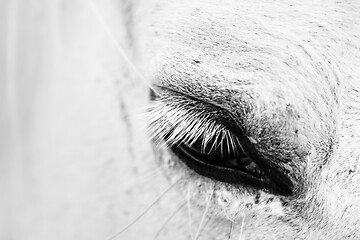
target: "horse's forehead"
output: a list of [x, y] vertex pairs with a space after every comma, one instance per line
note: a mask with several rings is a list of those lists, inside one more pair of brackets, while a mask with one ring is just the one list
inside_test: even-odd
[[189, 89], [202, 93], [217, 90], [219, 86], [245, 91], [251, 88], [260, 93], [263, 100], [268, 101], [281, 100], [290, 103], [317, 105], [320, 111], [333, 113], [340, 100], [344, 104], [353, 104], [354, 100], [347, 97], [348, 89], [359, 88], [359, 83], [353, 79], [360, 77], [360, 71], [356, 69], [356, 64], [347, 62], [353, 55], [359, 57], [359, 51], [354, 51], [359, 44], [348, 30], [355, 27], [354, 22], [357, 5], [352, 8], [345, 4], [337, 3], [325, 3], [321, 1], [287, 1], [282, 2], [254, 1], [225, 1], [222, 5], [215, 1], [198, 1], [192, 4], [157, 1], [161, 3], [151, 11], [150, 30], [154, 32], [147, 45], [151, 53], [150, 63], [154, 80], [160, 74], [165, 82]]

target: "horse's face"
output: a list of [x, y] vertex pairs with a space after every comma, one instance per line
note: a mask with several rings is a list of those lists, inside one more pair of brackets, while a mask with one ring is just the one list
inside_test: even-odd
[[[168, 1], [149, 3], [138, 12], [142, 19], [139, 37], [142, 57], [142, 70], [155, 87], [152, 98], [154, 104], [150, 112], [151, 117], [150, 126], [156, 142], [161, 142], [155, 148], [158, 162], [165, 169], [165, 173], [180, 191], [180, 196], [186, 196], [193, 210], [193, 221], [206, 222], [201, 220], [203, 211], [206, 219], [210, 219], [211, 231], [202, 224], [205, 230], [193, 231], [193, 237], [199, 236], [204, 239], [225, 239], [230, 235], [247, 239], [341, 239], [345, 237], [360, 238], [360, 214], [359, 210], [360, 186], [360, 62], [360, 3], [351, 2], [293, 1], [230, 1]], [[186, 239], [191, 235], [185, 220], [181, 228], [163, 235], [172, 238]], [[197, 209], [202, 212], [196, 217]]]

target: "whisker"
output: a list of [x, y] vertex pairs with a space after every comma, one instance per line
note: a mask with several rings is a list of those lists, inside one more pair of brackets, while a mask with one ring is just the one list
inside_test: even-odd
[[126, 187], [125, 188], [129, 189], [135, 187], [133, 186], [141, 185], [145, 184], [149, 182], [149, 180], [155, 180], [153, 179], [157, 176], [160, 176], [162, 168], [160, 167], [155, 168], [157, 169], [151, 170], [151, 171], [147, 173], [142, 176], [141, 175], [141, 179], [134, 179], [133, 181], [129, 182], [126, 183]]
[[231, 222], [235, 222], [235, 217], [232, 219], [227, 213], [224, 206], [222, 205], [221, 204], [222, 210], [226, 218]]
[[104, 19], [101, 13], [99, 12], [98, 8], [93, 1], [94, 0], [89, 0], [89, 4], [95, 16], [101, 25], [102, 27], [109, 39], [120, 54], [127, 63], [133, 72], [151, 89], [158, 95], [160, 96], [160, 95], [154, 88], [150, 83], [148, 83], [144, 76], [143, 76], [137, 68], [132, 62], [129, 58], [124, 49], [118, 42], [110, 29]]
[[241, 227], [240, 232], [239, 240], [242, 240], [243, 230], [244, 224], [246, 213], [245, 213], [242, 219]]
[[189, 225], [189, 230], [191, 239], [194, 239], [192, 229], [192, 223], [191, 208], [191, 204], [190, 187], [190, 183], [188, 183], [187, 200], [188, 213]]
[[208, 197], [206, 208], [203, 214], [199, 225], [198, 230], [195, 236], [195, 240], [196, 240], [200, 237], [200, 233], [202, 229], [204, 221], [209, 209], [210, 205], [210, 203], [212, 199], [214, 193], [214, 189], [216, 188], [213, 188], [210, 195]]
[[143, 109], [139, 107], [137, 110], [132, 113], [130, 113], [128, 114], [129, 118], [136, 120], [147, 120], [148, 116], [148, 113], [147, 113], [145, 108], [143, 108]]
[[159, 237], [161, 233], [165, 228], [167, 225], [178, 212], [186, 205], [186, 201], [184, 201], [166, 220], [159, 230], [158, 231], [154, 237], [153, 240], [155, 240]]
[[208, 226], [212, 219], [211, 218], [210, 216], [205, 222], [205, 223], [200, 232], [199, 233], [199, 237], [198, 237], [199, 239], [201, 235], [207, 226]]
[[108, 238], [108, 240], [112, 240], [118, 237], [119, 236], [128, 229], [132, 226], [144, 216], [147, 212], [163, 198], [174, 186], [180, 182], [181, 178], [180, 178], [161, 194], [151, 205], [147, 208], [137, 217], [134, 220], [121, 230], [112, 236]]
[[234, 222], [232, 221], [230, 221], [230, 227], [228, 239], [229, 240], [231, 239], [231, 237], [233, 229]]

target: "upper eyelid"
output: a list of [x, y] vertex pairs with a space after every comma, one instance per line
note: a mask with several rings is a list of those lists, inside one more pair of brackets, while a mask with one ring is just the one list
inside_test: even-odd
[[[202, 130], [210, 130], [208, 135], [221, 134], [221, 133], [226, 136], [230, 133], [234, 133], [230, 137], [237, 141], [236, 136], [245, 136], [243, 127], [243, 123], [237, 120], [235, 116], [229, 111], [218, 104], [211, 102], [211, 98], [205, 101], [187, 93], [185, 93], [163, 86], [156, 85], [154, 87], [159, 90], [157, 91], [160, 95], [152, 94], [155, 103], [164, 104], [163, 106], [155, 106], [152, 108], [152, 112], [161, 110], [165, 107], [169, 107], [173, 113], [184, 113], [179, 117], [183, 120], [192, 120], [192, 122], [198, 123], [198, 128], [193, 130], [198, 132]], [[188, 128], [187, 131], [188, 135], [192, 135], [196, 133]], [[177, 122], [182, 120], [169, 117]], [[164, 114], [164, 111], [160, 112], [163, 113], [157, 115], [158, 117]], [[215, 126], [218, 130], [212, 131]], [[165, 116], [162, 120], [166, 120]]]
[[[195, 97], [175, 91], [166, 87], [159, 87], [159, 88], [163, 94], [154, 101], [157, 102], [162, 102], [170, 105], [176, 109], [181, 109], [186, 110], [187, 113], [191, 113], [194, 118], [200, 120], [207, 116], [212, 115], [208, 119], [217, 124], [219, 124], [232, 132], [238, 138], [242, 145], [255, 146], [258, 150], [272, 158], [276, 158], [277, 161], [286, 162], [291, 162], [291, 159], [297, 159], [297, 161], [303, 161], [304, 156], [308, 155], [308, 149], [304, 148], [304, 144], [297, 139], [292, 139], [288, 132], [283, 132], [287, 129], [283, 129], [282, 122], [286, 121], [286, 119], [279, 119], [278, 122], [267, 122], [266, 119], [259, 118], [253, 111], [259, 111], [254, 108], [253, 103], [248, 103], [244, 98], [244, 104], [240, 106], [239, 105], [240, 111], [238, 109], [233, 111], [236, 115], [233, 114], [228, 110], [218, 105], [204, 101]], [[192, 106], [196, 103], [207, 107], [207, 109], [201, 109], [201, 106]], [[214, 115], [209, 114], [210, 111], [218, 113]], [[238, 115], [241, 111], [242, 116]], [[281, 141], [280, 145], [276, 144]]]
[[184, 99], [179, 98], [175, 100], [174, 96], [155, 100], [150, 110], [149, 113], [150, 118], [149, 125], [151, 133], [156, 139], [165, 137], [170, 145], [180, 143], [192, 144], [201, 137], [205, 139], [205, 144], [208, 139], [219, 137], [224, 137], [235, 138], [235, 136], [222, 124], [211, 118], [209, 114], [194, 107], [190, 107], [188, 106], [195, 103], [186, 102]]

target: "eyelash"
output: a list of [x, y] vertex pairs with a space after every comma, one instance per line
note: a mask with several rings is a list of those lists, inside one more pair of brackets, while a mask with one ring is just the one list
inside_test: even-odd
[[[190, 146], [201, 140], [201, 151], [206, 153], [205, 149], [210, 149], [207, 151], [211, 153], [211, 149], [219, 147], [228, 151], [228, 153], [234, 152], [235, 154], [238, 150], [238, 146], [242, 147], [237, 137], [229, 130], [220, 124], [211, 119], [209, 113], [198, 109], [194, 109], [189, 103], [182, 100], [174, 98], [170, 99], [159, 99], [154, 101], [150, 107], [148, 112], [149, 120], [148, 124], [150, 135], [158, 145], [161, 143], [170, 147], [176, 145], [184, 144]], [[219, 143], [215, 146], [213, 145]]]

